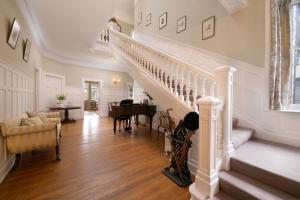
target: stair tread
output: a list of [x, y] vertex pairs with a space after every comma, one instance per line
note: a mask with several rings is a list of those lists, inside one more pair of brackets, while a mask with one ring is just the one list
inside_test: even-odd
[[236, 200], [236, 199], [230, 196], [224, 192], [223, 191], [219, 191], [214, 197], [207, 199], [210, 200]]
[[234, 127], [232, 131], [232, 141], [234, 148], [235, 149], [239, 148], [242, 145], [249, 140], [252, 136], [254, 132], [254, 129], [241, 127]]
[[300, 149], [298, 148], [288, 146], [270, 142], [255, 139], [251, 139], [242, 146], [237, 150], [235, 152], [231, 158], [236, 159], [248, 164], [264, 170], [265, 171], [281, 176], [294, 181], [300, 183]]
[[[232, 171], [224, 171], [219, 173], [220, 183], [220, 188], [225, 192], [229, 193], [225, 188], [225, 191], [223, 186], [222, 188], [223, 181], [229, 184], [230, 184], [232, 190], [236, 191], [235, 187], [236, 188], [244, 193], [248, 193], [247, 194], [253, 197], [253, 199], [274, 200], [299, 200], [299, 199], [286, 193], [267, 185], [257, 181], [256, 180], [236, 172]], [[233, 194], [230, 195], [234, 196]]]

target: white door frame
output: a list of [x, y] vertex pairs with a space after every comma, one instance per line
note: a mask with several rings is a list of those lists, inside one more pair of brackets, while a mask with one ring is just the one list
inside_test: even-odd
[[100, 99], [102, 95], [103, 80], [102, 79], [86, 78], [82, 78], [81, 87], [81, 108], [83, 116], [82, 114], [83, 117], [84, 115], [84, 83], [87, 81], [91, 81], [100, 83], [99, 84], [99, 88], [98, 86], [99, 92], [98, 90], [99, 94], [99, 98], [98, 107], [99, 105], [98, 112], [99, 117], [100, 115]]
[[42, 79], [42, 69], [40, 67], [36, 66], [35, 67], [35, 111], [40, 111], [41, 107], [40, 109], [41, 103], [41, 96], [40, 96]]

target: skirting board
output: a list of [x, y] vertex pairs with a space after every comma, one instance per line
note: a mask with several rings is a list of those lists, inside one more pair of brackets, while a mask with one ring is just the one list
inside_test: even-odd
[[250, 119], [243, 115], [235, 112], [234, 115], [236, 117], [239, 119], [239, 124], [241, 124], [241, 126], [250, 127], [256, 130], [255, 131], [254, 137], [260, 139], [269, 141], [273, 142], [278, 143], [289, 145], [297, 147], [300, 147], [300, 141], [299, 137], [294, 137], [290, 135], [285, 135], [279, 134], [269, 130], [266, 130], [256, 125], [256, 123], [251, 121]]
[[14, 155], [10, 155], [8, 159], [2, 162], [0, 169], [0, 183], [2, 183], [2, 182], [8, 174], [12, 168], [15, 162], [15, 157]]

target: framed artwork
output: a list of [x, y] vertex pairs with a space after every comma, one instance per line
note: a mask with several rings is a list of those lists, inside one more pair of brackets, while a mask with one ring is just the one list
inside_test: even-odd
[[137, 21], [138, 25], [141, 24], [142, 20], [142, 12], [139, 12]]
[[30, 53], [31, 45], [30, 41], [27, 39], [26, 41], [26, 45], [25, 46], [23, 58], [25, 62], [28, 62]]
[[166, 25], [167, 27], [167, 12], [164, 12], [159, 18], [159, 29], [161, 29], [165, 27]]
[[151, 23], [152, 14], [150, 12], [146, 17], [146, 26], [149, 26]]
[[177, 33], [179, 33], [186, 30], [186, 16], [183, 17], [177, 20]]
[[14, 49], [15, 49], [17, 44], [21, 28], [19, 24], [15, 18], [14, 18], [12, 26], [10, 32], [7, 43]]
[[215, 36], [215, 16], [213, 16], [203, 21], [202, 22], [202, 40], [204, 40], [212, 37]]

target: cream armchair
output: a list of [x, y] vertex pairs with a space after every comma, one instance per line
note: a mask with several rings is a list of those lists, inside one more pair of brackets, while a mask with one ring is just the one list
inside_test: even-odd
[[30, 151], [44, 148], [55, 147], [56, 151], [56, 159], [60, 161], [60, 140], [61, 136], [60, 132], [61, 126], [60, 120], [60, 116], [59, 112], [52, 112], [50, 113], [46, 113], [42, 114], [44, 123], [39, 125], [21, 126], [21, 122], [23, 118], [28, 118], [28, 114], [22, 114], [22, 116], [14, 118], [8, 120], [3, 123], [0, 123], [2, 136], [3, 136], [6, 149], [9, 153], [16, 154], [16, 164], [20, 160], [21, 153]]

